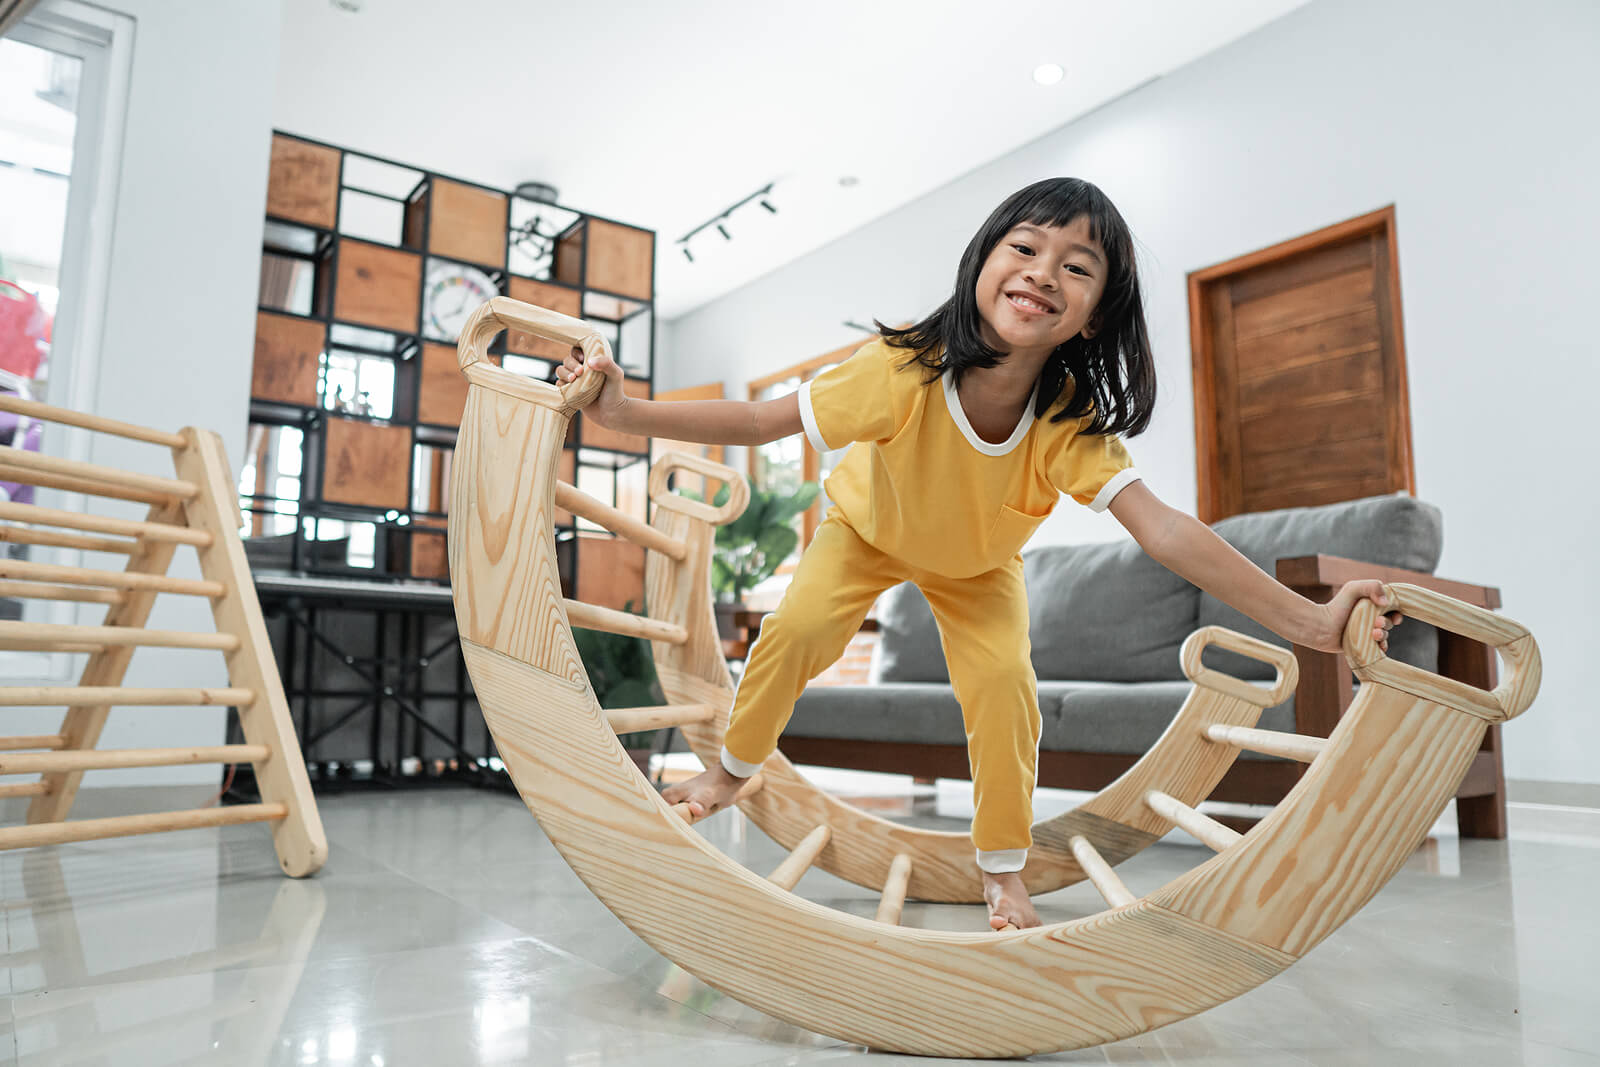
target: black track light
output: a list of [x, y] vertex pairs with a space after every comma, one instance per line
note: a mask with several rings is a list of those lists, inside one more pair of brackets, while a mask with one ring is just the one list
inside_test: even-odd
[[759, 201], [766, 210], [773, 214], [777, 214], [777, 210], [766, 198]]
[[682, 250], [685, 257], [688, 262], [693, 263], [693, 257], [689, 248], [686, 246], [682, 248]]
[[716, 226], [716, 228], [721, 235], [726, 239], [731, 241], [731, 236], [720, 221]]

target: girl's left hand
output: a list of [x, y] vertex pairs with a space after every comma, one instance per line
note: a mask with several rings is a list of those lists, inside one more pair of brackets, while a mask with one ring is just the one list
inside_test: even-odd
[[[1381, 610], [1388, 606], [1383, 582], [1376, 580], [1358, 580], [1346, 583], [1328, 604], [1319, 605], [1320, 617], [1313, 633], [1301, 643], [1320, 651], [1335, 652], [1343, 651], [1342, 636], [1355, 605], [1362, 598], [1372, 599]], [[1403, 617], [1397, 610], [1378, 616], [1371, 637], [1383, 652], [1387, 653], [1388, 631], [1399, 625]]]

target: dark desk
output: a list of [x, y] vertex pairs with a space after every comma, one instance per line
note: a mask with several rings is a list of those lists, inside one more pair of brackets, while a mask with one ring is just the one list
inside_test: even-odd
[[393, 786], [428, 784], [448, 780], [503, 785], [508, 782], [478, 708], [460, 651], [451, 592], [448, 586], [418, 582], [381, 582], [264, 571], [254, 572], [254, 581], [302, 749], [314, 786], [323, 789], [359, 783]]

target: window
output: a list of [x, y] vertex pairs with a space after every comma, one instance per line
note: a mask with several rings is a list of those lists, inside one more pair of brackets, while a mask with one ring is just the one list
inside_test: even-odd
[[[52, 0], [33, 10], [0, 41], [0, 204], [4, 204], [6, 224], [0, 234], [0, 392], [67, 407], [88, 408], [105, 300], [126, 88], [131, 61], [131, 19], [69, 0]], [[88, 434], [12, 415], [0, 416], [0, 444], [75, 459], [88, 459]], [[67, 677], [72, 660], [60, 653], [0, 652], [0, 676], [54, 681]], [[43, 623], [76, 622], [80, 607], [69, 602], [0, 598], [0, 618]], [[68, 565], [79, 564], [80, 551], [0, 541], [0, 552], [9, 558]], [[63, 492], [7, 481], [0, 484], [0, 501], [57, 507], [71, 504]]]

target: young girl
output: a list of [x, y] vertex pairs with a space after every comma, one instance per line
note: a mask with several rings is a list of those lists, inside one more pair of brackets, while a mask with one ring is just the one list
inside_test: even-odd
[[[791, 395], [760, 403], [718, 400], [662, 403], [627, 398], [621, 369], [602, 356], [592, 366], [608, 380], [584, 414], [606, 428], [669, 439], [750, 446], [802, 432], [820, 452], [855, 445], [825, 482], [832, 506], [801, 558], [779, 608], [764, 620], [735, 697], [720, 764], [662, 794], [703, 816], [721, 809], [773, 751], [804, 685], [837, 659], [881, 591], [904, 580], [916, 583], [933, 609], [966, 729], [975, 801], [972, 835], [993, 927], [1039, 925], [1020, 876], [1029, 846], [1041, 720], [1031, 662], [1021, 548], [1064, 493], [1095, 511], [1109, 510], [1153, 559], [1296, 644], [1338, 652], [1343, 628], [1358, 598], [1383, 596], [1381, 581], [1350, 581], [1327, 605], [1317, 605], [1276, 582], [1199, 521], [1162, 503], [1139, 478], [1120, 437], [1138, 435], [1150, 421], [1156, 385], [1130, 234], [1118, 211], [1097, 187], [1079, 179], [1037, 181], [1006, 199], [983, 224], [962, 254], [953, 295], [924, 320], [904, 330], [890, 329]], [[586, 370], [576, 348], [556, 374], [564, 384]], [[1371, 637], [1383, 648], [1399, 613], [1381, 615]]]

